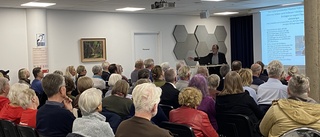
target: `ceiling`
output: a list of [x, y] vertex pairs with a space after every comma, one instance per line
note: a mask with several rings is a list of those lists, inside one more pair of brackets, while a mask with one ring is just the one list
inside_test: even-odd
[[[231, 11], [236, 11], [240, 12], [240, 15], [250, 14], [252, 10], [256, 9], [265, 8], [275, 7], [279, 6], [283, 4], [288, 4], [300, 2], [303, 2], [303, 0], [228, 0], [220, 2], [212, 2], [197, 0], [165, 0], [168, 2], [176, 2], [176, 7], [174, 8], [158, 10], [152, 10], [150, 5], [157, 1], [161, 0], [33, 0], [39, 2], [52, 2], [57, 4], [46, 9], [71, 10], [93, 11], [112, 12], [124, 12], [122, 11], [116, 11], [115, 9], [127, 7], [133, 7], [146, 8], [146, 10], [141, 11], [137, 11], [134, 13], [141, 13], [164, 14], [189, 15], [199, 15], [200, 11], [209, 10], [210, 14], [218, 12]], [[0, 0], [0, 7], [15, 8], [26, 8], [19, 6], [24, 3], [31, 2], [32, 0]]]

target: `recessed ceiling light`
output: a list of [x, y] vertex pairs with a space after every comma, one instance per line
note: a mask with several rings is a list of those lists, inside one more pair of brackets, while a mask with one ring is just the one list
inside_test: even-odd
[[34, 2], [27, 2], [29, 3], [21, 4], [21, 6], [39, 7], [46, 7], [56, 5], [56, 3], [48, 3]]
[[129, 7], [124, 7], [126, 8], [115, 9], [118, 11], [134, 11], [145, 10], [145, 8], [141, 8]]
[[203, 1], [214, 1], [215, 2], [224, 1], [226, 0], [200, 0]]
[[240, 12], [222, 12], [218, 13], [214, 13], [214, 15], [227, 15], [238, 14]]

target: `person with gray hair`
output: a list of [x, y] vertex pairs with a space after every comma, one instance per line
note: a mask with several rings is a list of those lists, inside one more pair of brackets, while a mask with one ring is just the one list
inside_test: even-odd
[[104, 62], [103, 62], [101, 66], [102, 66], [103, 71], [102, 72], [101, 78], [105, 81], [106, 81], [106, 85], [108, 85], [108, 81], [111, 74], [110, 73], [108, 69], [108, 68], [110, 64], [110, 63], [106, 61]]
[[114, 134], [108, 122], [104, 122], [106, 121], [106, 117], [99, 113], [100, 112], [102, 111], [102, 100], [101, 95], [102, 97], [102, 92], [98, 89], [94, 88], [90, 88], [90, 89], [85, 90], [80, 96], [78, 104], [82, 114], [82, 117], [74, 120], [72, 129], [72, 133], [75, 133], [83, 136], [98, 137], [114, 137]]
[[217, 89], [218, 91], [222, 91], [224, 87], [224, 80], [227, 73], [230, 72], [230, 66], [227, 64], [223, 64], [220, 69], [219, 72], [220, 70], [220, 74], [221, 78], [220, 76], [220, 81], [219, 85]]
[[104, 84], [106, 84], [104, 80], [103, 80], [101, 76], [102, 76], [102, 67], [100, 65], [96, 65], [92, 67], [92, 71], [94, 75], [93, 75], [92, 79], [94, 84], [94, 88], [98, 88], [98, 89], [102, 90], [106, 89], [106, 85]]
[[281, 136], [288, 131], [294, 129], [302, 127], [308, 127], [320, 131], [320, 111], [319, 113], [320, 106], [317, 102], [308, 96], [310, 90], [310, 86], [309, 79], [303, 75], [299, 74], [294, 74], [291, 78], [288, 83], [288, 87], [287, 91], [289, 96], [288, 99], [281, 99], [274, 101], [269, 109], [263, 118], [260, 124], [260, 131], [263, 136], [276, 137]]
[[138, 78], [138, 74], [139, 70], [143, 69], [144, 68], [143, 64], [143, 60], [141, 59], [140, 59], [136, 61], [135, 64], [135, 68], [131, 73], [131, 82], [134, 86], [135, 82], [140, 78]]
[[170, 68], [169, 62], [164, 62], [160, 64], [161, 67], [164, 73], [166, 71]]
[[186, 66], [182, 66], [178, 71], [178, 75], [179, 79], [176, 83], [175, 85], [177, 90], [181, 91], [183, 88], [188, 87], [189, 82], [191, 74], [190, 67]]
[[242, 68], [242, 62], [238, 60], [236, 60], [232, 62], [231, 66], [231, 70], [234, 71], [239, 72]]
[[144, 61], [145, 68], [149, 70], [149, 75], [150, 73], [149, 78], [153, 83], [153, 81], [151, 71], [154, 66], [154, 60], [150, 58], [145, 60]]
[[218, 85], [219, 87], [220, 81], [220, 77], [216, 74], [211, 74], [207, 79], [208, 83], [208, 87], [209, 95], [215, 100], [216, 100], [216, 96], [221, 92], [217, 90]]
[[131, 118], [122, 122], [119, 126], [116, 132], [115, 137], [151, 137], [155, 136], [168, 137], [172, 137], [172, 136], [169, 131], [163, 129], [151, 123], [151, 118], [155, 116], [157, 112], [157, 108], [160, 100], [161, 91], [162, 90], [154, 85], [155, 84], [149, 83], [142, 83], [144, 84], [137, 85], [134, 89], [132, 96], [133, 96], [133, 103], [135, 107], [135, 115]]
[[29, 78], [30, 76], [30, 72], [25, 68], [23, 68], [19, 70], [18, 73], [18, 79], [19, 79], [18, 83], [24, 83], [29, 85], [30, 87], [30, 82], [31, 82]]
[[281, 62], [277, 60], [272, 60], [268, 65], [267, 69], [269, 78], [268, 81], [262, 84], [258, 87], [257, 94], [257, 99], [259, 106], [264, 113], [268, 110], [271, 105], [273, 100], [277, 100], [283, 98], [287, 98], [287, 86], [282, 84], [280, 80], [282, 75], [284, 72], [284, 67]]
[[176, 74], [175, 70], [171, 68], [165, 72], [165, 79], [166, 83], [162, 86], [161, 87], [162, 91], [160, 104], [163, 104], [173, 106], [173, 108], [177, 108], [180, 107], [178, 100], [178, 96], [180, 91], [176, 89], [175, 83], [176, 81]]
[[44, 105], [38, 110], [36, 120], [36, 128], [40, 136], [48, 136], [63, 137], [67, 136], [68, 133], [72, 132], [72, 125], [75, 118], [72, 112], [73, 107], [71, 103], [72, 101], [71, 99], [67, 97], [66, 92], [65, 81], [63, 76], [58, 74], [48, 74], [43, 78], [42, 83], [42, 85], [45, 93], [48, 97], [48, 99]]
[[9, 82], [8, 79], [4, 78], [5, 77], [0, 77], [0, 111], [4, 106], [5, 105], [10, 103], [10, 101], [7, 96], [8, 96], [10, 88]]
[[200, 74], [204, 76], [206, 79], [209, 75], [209, 72], [207, 67], [203, 66], [199, 66], [197, 70], [196, 74]]

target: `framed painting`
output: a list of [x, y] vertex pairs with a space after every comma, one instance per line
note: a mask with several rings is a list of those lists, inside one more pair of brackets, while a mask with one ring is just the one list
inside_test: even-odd
[[81, 62], [94, 62], [105, 61], [106, 59], [106, 39], [104, 38], [83, 38], [80, 40], [81, 58]]

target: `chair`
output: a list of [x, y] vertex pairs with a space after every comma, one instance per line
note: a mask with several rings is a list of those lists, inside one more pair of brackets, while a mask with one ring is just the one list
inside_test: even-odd
[[253, 129], [254, 128], [252, 124], [249, 120], [249, 117], [244, 115], [238, 114], [217, 114], [216, 117], [219, 129], [218, 132], [221, 136], [232, 137], [252, 137], [254, 136]]
[[195, 135], [193, 129], [189, 126], [187, 125], [174, 123], [170, 122], [165, 122], [165, 121], [161, 123], [160, 127], [168, 130], [175, 136], [173, 137], [195, 137]]
[[163, 104], [159, 104], [159, 105], [162, 109], [166, 116], [169, 118], [169, 113], [173, 108], [174, 110], [173, 106]]
[[39, 137], [39, 136], [37, 132], [34, 128], [28, 126], [20, 125], [16, 125], [17, 128], [19, 133], [20, 133], [20, 137]]
[[4, 134], [5, 137], [18, 137], [20, 136], [15, 124], [13, 122], [6, 120], [0, 120], [2, 128], [3, 128]]
[[320, 131], [310, 128], [304, 127], [300, 128], [297, 128], [289, 131], [283, 134], [281, 137], [320, 137]]

